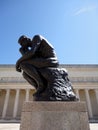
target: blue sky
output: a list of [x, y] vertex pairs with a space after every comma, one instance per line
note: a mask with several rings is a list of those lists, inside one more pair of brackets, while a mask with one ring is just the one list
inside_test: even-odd
[[19, 37], [24, 34], [31, 38], [36, 34], [40, 34], [44, 36], [54, 47], [58, 57], [60, 64], [98, 64], [98, 0], [0, 0], [0, 54], [0, 64], [15, 64], [21, 55], [19, 53], [19, 47], [20, 47], [17, 42]]

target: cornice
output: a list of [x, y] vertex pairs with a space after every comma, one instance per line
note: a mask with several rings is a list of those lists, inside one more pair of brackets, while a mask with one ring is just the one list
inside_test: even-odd
[[[75, 68], [80, 67], [78, 68], [85, 67], [83, 68], [88, 67], [98, 67], [98, 64], [60, 64], [60, 66], [65, 67], [77, 67]], [[15, 64], [0, 64], [0, 69], [1, 67], [8, 68], [6, 67], [15, 68]]]
[[[22, 77], [1, 77], [0, 80], [0, 84], [3, 83], [26, 83], [27, 81]], [[91, 82], [95, 83], [94, 82], [98, 83], [98, 77], [71, 77], [69, 78], [71, 82], [90, 82], [93, 83]]]

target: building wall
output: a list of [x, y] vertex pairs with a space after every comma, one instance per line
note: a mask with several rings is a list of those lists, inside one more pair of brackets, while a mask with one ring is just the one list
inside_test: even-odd
[[[9, 120], [16, 121], [20, 120], [21, 114], [22, 105], [24, 101], [32, 101], [33, 99], [32, 95], [34, 92], [35, 91], [33, 86], [29, 85], [23, 78], [21, 74], [21, 73], [16, 72], [15, 67], [14, 65], [0, 65], [0, 121], [4, 121]], [[86, 102], [88, 111], [89, 119], [97, 120], [98, 118], [98, 65], [61, 65], [60, 67], [66, 68], [68, 72], [69, 76], [70, 81], [71, 80], [74, 90], [80, 101], [84, 101]]]

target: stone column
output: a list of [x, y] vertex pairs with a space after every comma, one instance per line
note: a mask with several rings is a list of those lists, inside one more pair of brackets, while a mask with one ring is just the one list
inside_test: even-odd
[[26, 94], [25, 101], [29, 101], [29, 93], [30, 89], [26, 89]]
[[80, 102], [79, 90], [77, 89], [75, 91], [78, 99], [79, 99]]
[[90, 91], [86, 89], [85, 92], [86, 97], [86, 101], [88, 109], [89, 117], [92, 118], [93, 118], [92, 108], [90, 99], [89, 92], [87, 91]]
[[20, 90], [18, 88], [16, 91], [16, 95], [15, 100], [13, 113], [13, 117], [14, 119], [17, 115], [18, 106], [19, 98], [19, 94]]
[[7, 110], [9, 98], [10, 93], [10, 89], [8, 89], [7, 88], [6, 93], [4, 104], [2, 115], [2, 118], [5, 118]]
[[96, 89], [95, 92], [97, 103], [98, 106], [98, 89]]

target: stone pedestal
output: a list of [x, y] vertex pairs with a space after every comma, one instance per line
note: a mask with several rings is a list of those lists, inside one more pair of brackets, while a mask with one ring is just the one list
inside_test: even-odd
[[24, 102], [23, 106], [21, 119], [20, 130], [90, 130], [89, 127], [87, 111], [86, 106], [84, 102], [35, 102], [31, 101], [33, 102]]

